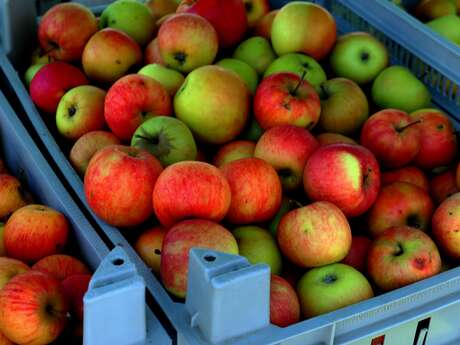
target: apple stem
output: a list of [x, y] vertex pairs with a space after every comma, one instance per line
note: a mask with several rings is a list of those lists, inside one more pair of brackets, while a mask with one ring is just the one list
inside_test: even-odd
[[296, 86], [293, 91], [292, 94], [295, 95], [301, 84], [303, 82], [306, 75], [306, 71], [305, 69], [302, 73], [302, 74], [301, 78]]
[[410, 127], [416, 124], [421, 123], [421, 120], [416, 120], [416, 121], [409, 123], [406, 125], [397, 129], [398, 132], [401, 132]]

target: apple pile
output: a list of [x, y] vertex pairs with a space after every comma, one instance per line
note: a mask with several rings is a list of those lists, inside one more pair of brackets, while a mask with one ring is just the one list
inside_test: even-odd
[[82, 336], [83, 328], [83, 298], [91, 278], [91, 273], [87, 266], [76, 257], [62, 253], [68, 241], [70, 228], [68, 222], [63, 214], [47, 206], [33, 203], [33, 199], [17, 178], [9, 174], [0, 160], [0, 221], [0, 292], [0, 344], [47, 344], [64, 335], [74, 339]]
[[99, 19], [82, 5], [67, 3], [55, 6], [40, 19], [38, 35], [43, 65], [32, 64], [25, 75], [32, 99], [48, 122], [71, 147], [68, 158], [83, 179], [86, 199], [93, 211], [108, 224], [122, 228], [142, 258], [174, 297], [186, 297], [189, 249], [196, 246], [244, 256], [252, 263], [265, 263], [271, 267], [271, 322], [281, 327], [325, 313], [435, 275], [460, 258], [460, 207], [460, 169], [456, 171], [457, 141], [449, 116], [431, 106], [431, 96], [425, 85], [403, 66], [390, 66], [387, 48], [369, 33], [355, 32], [337, 36], [335, 19], [324, 7], [308, 2], [291, 2], [277, 10], [270, 10], [267, 0], [206, 0], [154, 1], [146, 4], [129, 0], [116, 0], [103, 11]]

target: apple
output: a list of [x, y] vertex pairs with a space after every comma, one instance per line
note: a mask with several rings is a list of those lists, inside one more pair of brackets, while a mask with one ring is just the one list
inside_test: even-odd
[[344, 214], [338, 207], [331, 203], [326, 201], [319, 201], [300, 208], [295, 209], [285, 214], [282, 218], [278, 226], [277, 233], [277, 239], [281, 250], [285, 257], [298, 266], [303, 267], [316, 267], [326, 265], [343, 260], [350, 249], [352, 241], [352, 236], [350, 226]]
[[431, 178], [429, 183], [429, 187], [430, 193], [436, 205], [441, 204], [445, 199], [458, 192], [460, 192], [456, 182], [456, 173], [454, 169], [449, 169]]
[[83, 299], [84, 295], [88, 289], [89, 284], [92, 277], [90, 274], [75, 274], [66, 278], [61, 282], [61, 286], [64, 294], [70, 305], [70, 310], [73, 316], [79, 321], [83, 321], [84, 312], [84, 308]]
[[19, 180], [15, 177], [8, 174], [0, 174], [0, 219], [6, 220], [13, 212], [27, 204], [29, 200], [28, 199]]
[[260, 36], [265, 38], [271, 40], [271, 32], [273, 21], [276, 15], [279, 11], [279, 9], [275, 9], [277, 10], [272, 10], [267, 13], [263, 16], [255, 23], [252, 32], [253, 30], [253, 35], [258, 36]]
[[240, 43], [234, 51], [233, 58], [240, 60], [247, 63], [256, 70], [259, 75], [263, 75], [268, 66], [277, 58], [273, 50], [269, 41], [265, 38], [258, 36], [254, 36], [256, 37], [251, 37]]
[[55, 340], [62, 332], [66, 323], [68, 308], [68, 304], [59, 281], [49, 275], [35, 271], [29, 271], [18, 275], [11, 279], [0, 292], [0, 328], [3, 334], [14, 343], [23, 344], [48, 344]]
[[119, 29], [127, 34], [136, 41], [139, 45], [144, 46], [151, 40], [156, 31], [155, 19], [150, 9], [146, 4], [138, 2], [134, 0], [116, 0], [108, 5], [103, 11], [99, 20], [99, 28], [102, 29], [108, 27]]
[[4, 246], [4, 223], [0, 222], [0, 257], [5, 256], [6, 256], [6, 252]]
[[172, 98], [183, 83], [185, 79], [182, 74], [174, 70], [157, 63], [152, 63], [154, 64], [149, 64], [143, 67], [139, 70], [138, 74], [144, 75], [152, 78], [159, 82], [166, 90]]
[[167, 116], [156, 116], [142, 123], [137, 129], [132, 137], [131, 146], [147, 150], [159, 160], [164, 167], [180, 161], [191, 160], [196, 160], [197, 148], [192, 134], [188, 127], [181, 121], [175, 118]]
[[427, 231], [434, 207], [428, 191], [410, 183], [404, 182], [394, 182], [383, 187], [368, 214], [368, 231], [374, 238], [381, 234], [388, 228], [394, 226], [408, 226], [422, 230]]
[[250, 92], [243, 80], [234, 73], [218, 66], [202, 66], [188, 74], [185, 81], [174, 97], [174, 110], [177, 118], [183, 121], [191, 130], [197, 140], [210, 144], [223, 144], [230, 141], [240, 134], [244, 127], [248, 118], [250, 103]]
[[65, 61], [78, 61], [81, 57], [85, 45], [92, 35], [96, 33], [97, 29], [97, 22], [95, 16], [89, 9], [82, 5], [77, 3], [63, 3], [55, 5], [51, 8], [42, 16], [38, 26], [38, 38], [41, 48], [50, 56], [58, 60]]
[[267, 0], [243, 0], [245, 7], [247, 17], [248, 27], [253, 28], [258, 21], [265, 15], [269, 12], [270, 8], [269, 1]]
[[383, 69], [374, 80], [372, 86], [372, 100], [379, 108], [395, 108], [409, 113], [419, 109], [428, 108], [431, 103], [431, 96], [429, 91], [425, 85], [412, 74], [410, 70], [405, 67], [395, 65]]
[[438, 206], [433, 215], [431, 222], [433, 236], [441, 251], [450, 258], [457, 260], [460, 258], [460, 238], [458, 228], [459, 230], [459, 219], [458, 215], [460, 210], [460, 193], [457, 192], [447, 198]]
[[137, 128], [146, 120], [157, 115], [169, 115], [173, 112], [170, 98], [165, 88], [157, 81], [149, 77], [138, 74], [129, 74], [116, 81], [110, 88], [105, 99], [104, 112], [106, 122], [114, 134], [123, 141], [130, 141]]
[[29, 270], [31, 268], [21, 261], [11, 258], [3, 257], [3, 255], [0, 259], [0, 292], [6, 284], [15, 276], [19, 274], [23, 273]]
[[258, 76], [256, 70], [251, 66], [245, 62], [237, 59], [229, 58], [225, 58], [216, 63], [216, 65], [231, 71], [235, 72], [245, 83], [251, 93], [254, 94], [256, 90], [258, 83]]
[[292, 73], [281, 72], [272, 75], [262, 80], [258, 87], [254, 98], [253, 109], [255, 118], [263, 129], [267, 129], [272, 127], [289, 124], [304, 128], [311, 129], [315, 126], [319, 119], [321, 108], [319, 97], [314, 88], [311, 84]]
[[192, 161], [183, 161], [171, 165], [166, 168], [159, 177], [153, 191], [153, 203], [155, 213], [160, 223], [169, 228], [183, 219], [192, 218], [197, 218], [210, 220], [216, 222], [220, 222], [225, 216], [230, 206], [231, 196], [231, 192], [229, 184], [227, 180], [220, 170], [208, 163]]
[[354, 140], [348, 137], [341, 134], [335, 133], [329, 133], [325, 132], [327, 133], [322, 133], [316, 136], [316, 138], [318, 142], [321, 146], [325, 145], [341, 143], [349, 144], [353, 145], [357, 145], [358, 143]]
[[198, 67], [211, 64], [214, 60], [217, 54], [218, 48], [218, 39], [217, 34], [212, 25], [204, 18], [194, 14], [185, 13], [181, 13], [172, 16], [165, 21], [161, 26], [157, 37], [159, 50], [162, 58], [167, 66], [181, 72], [190, 72]]
[[385, 46], [375, 37], [368, 33], [362, 32], [352, 32], [339, 37], [329, 57], [329, 63], [335, 75], [339, 77], [350, 79], [359, 84], [365, 84], [374, 80], [377, 76], [389, 63], [389, 55]]
[[294, 199], [289, 198], [285, 196], [282, 199], [282, 201], [277, 213], [276, 214], [272, 219], [268, 226], [268, 228], [271, 233], [275, 238], [276, 236], [279, 223], [284, 215], [289, 212], [295, 209], [300, 208], [303, 206], [301, 203]]
[[246, 127], [241, 134], [241, 138], [244, 140], [247, 140], [255, 142], [259, 140], [264, 131], [259, 124], [255, 118], [250, 118], [246, 126]]
[[106, 28], [99, 31], [91, 37], [84, 49], [82, 57], [82, 65], [86, 75], [93, 81], [103, 84], [109, 84], [113, 83], [124, 75], [128, 73], [128, 70], [141, 63], [142, 59], [142, 52], [136, 41], [120, 30], [111, 28]]
[[269, 163], [277, 172], [281, 180], [282, 185], [285, 190], [295, 190], [302, 185], [303, 170], [308, 159], [315, 150], [319, 147], [319, 143], [308, 130], [291, 125], [283, 125], [268, 129], [257, 142], [254, 153], [254, 157], [262, 159]]
[[336, 310], [371, 298], [374, 296], [372, 288], [365, 276], [353, 267], [340, 263], [333, 264], [311, 269], [299, 281], [297, 287], [297, 291], [300, 301], [302, 316], [308, 318], [316, 316]]
[[428, 28], [429, 27], [438, 34], [455, 44], [460, 46], [460, 17], [457, 15], [449, 15], [447, 16], [441, 17], [433, 20], [427, 23]]
[[456, 5], [453, 1], [449, 0], [423, 0], [419, 2], [415, 9], [415, 16], [422, 21], [426, 22], [437, 18], [442, 17], [449, 15], [455, 15], [457, 11]]
[[299, 52], [307, 54], [317, 60], [319, 60], [326, 56], [332, 48], [336, 40], [336, 24], [334, 18], [325, 8], [313, 3], [294, 1], [283, 6], [273, 20], [271, 35], [272, 44], [275, 52], [279, 55], [290, 53]]
[[93, 155], [99, 150], [107, 146], [112, 145], [120, 145], [121, 141], [114, 135], [110, 132], [106, 131], [91, 131], [81, 136], [73, 145], [69, 154], [69, 158], [70, 162], [80, 176], [84, 176], [89, 163]]
[[160, 271], [161, 275], [161, 279], [166, 289], [173, 295], [181, 298], [185, 298], [187, 289], [189, 254], [191, 248], [196, 247], [216, 250], [217, 251], [237, 255], [238, 253], [238, 246], [236, 241], [232, 234], [226, 229], [220, 225], [211, 221], [199, 219], [192, 219], [183, 221], [176, 224], [168, 231], [163, 240]]
[[401, 287], [432, 276], [440, 272], [441, 266], [441, 260], [439, 252], [435, 244], [429, 236], [420, 230], [407, 226], [395, 226], [389, 228], [375, 239], [369, 250], [367, 261], [368, 272], [370, 277], [381, 290], [386, 291], [396, 289]]
[[30, 65], [41, 64], [46, 64], [57, 61], [54, 57], [50, 55], [50, 52], [44, 51], [41, 47], [37, 47], [32, 53], [30, 60]]
[[294, 289], [288, 281], [277, 275], [272, 274], [270, 282], [270, 322], [280, 327], [286, 327], [299, 321], [300, 317], [300, 306], [299, 299]]
[[166, 233], [168, 229], [162, 226], [156, 226], [143, 231], [142, 233], [137, 239], [134, 245], [134, 248], [139, 255], [149, 268], [151, 268], [154, 273], [159, 274], [160, 272], [161, 254], [162, 244]]
[[232, 233], [238, 243], [239, 255], [246, 257], [251, 264], [263, 263], [269, 265], [271, 274], [280, 274], [282, 269], [282, 259], [280, 251], [277, 246], [276, 241], [268, 231], [258, 226], [242, 226], [234, 229]]
[[1, 331], [0, 333], [0, 345], [14, 345]]
[[396, 168], [404, 166], [413, 161], [420, 149], [420, 141], [421, 133], [416, 125], [419, 121], [415, 120], [405, 112], [395, 109], [384, 109], [372, 115], [364, 124], [361, 131], [360, 143], [371, 151], [383, 166]]
[[145, 150], [133, 147], [118, 145], [111, 145], [97, 151], [91, 159], [84, 177], [84, 189], [87, 202], [96, 215], [110, 225], [121, 227], [135, 226], [140, 224], [153, 214], [152, 195], [153, 189], [158, 178], [163, 169], [160, 162], [152, 155]]
[[250, 158], [254, 157], [254, 152], [256, 144], [254, 142], [245, 140], [239, 140], [237, 141], [233, 141], [221, 147], [214, 156], [213, 160], [213, 164], [217, 167], [221, 167], [226, 164], [233, 161], [244, 158]]
[[161, 54], [159, 50], [158, 42], [158, 38], [156, 36], [146, 47], [144, 51], [144, 63], [145, 65], [157, 63], [156, 64], [164, 65], [166, 64], [161, 56]]
[[211, 23], [217, 32], [220, 48], [228, 48], [232, 47], [241, 41], [247, 29], [247, 20], [245, 6], [242, 0], [227, 0], [223, 1], [217, 0], [182, 0], [177, 8], [177, 12], [182, 12], [193, 13], [202, 16]]
[[380, 168], [373, 154], [363, 146], [347, 144], [330, 144], [318, 148], [310, 157], [306, 164], [303, 175], [304, 188], [308, 196], [311, 200], [318, 201], [322, 200], [332, 202], [342, 210], [347, 217], [352, 217], [360, 215], [367, 211], [372, 205], [376, 199], [380, 188]]
[[372, 242], [368, 237], [362, 236], [352, 236], [352, 241], [350, 249], [347, 255], [341, 262], [342, 263], [353, 267], [364, 274], [366, 273], [366, 262], [367, 256], [370, 246]]
[[54, 115], [60, 100], [67, 90], [80, 85], [84, 85], [89, 83], [85, 75], [76, 67], [64, 62], [54, 62], [45, 65], [37, 72], [31, 81], [29, 89], [32, 100], [39, 109], [47, 113]]
[[282, 188], [280, 180], [274, 168], [269, 164], [263, 160], [258, 158], [244, 158], [225, 164], [220, 169], [228, 181], [231, 191], [231, 200], [230, 207], [226, 215], [226, 219], [233, 224], [249, 224], [267, 221], [273, 218], [280, 207], [282, 195]]
[[317, 88], [319, 96], [321, 100], [321, 114], [319, 120], [319, 125], [323, 131], [344, 134], [351, 134], [359, 130], [369, 115], [369, 106], [366, 96], [360, 87], [356, 83], [351, 80], [343, 78], [335, 78], [322, 82]]
[[302, 77], [318, 90], [319, 85], [327, 79], [326, 74], [321, 65], [314, 59], [308, 55], [297, 53], [289, 53], [279, 57], [270, 64], [265, 71], [264, 76], [265, 78], [273, 74], [281, 72], [291, 72], [296, 74], [302, 78]]
[[439, 110], [435, 109], [422, 109], [410, 114], [413, 121], [420, 121], [416, 126], [420, 133], [420, 150], [415, 158], [414, 163], [418, 166], [425, 169], [431, 169], [450, 164], [455, 159], [457, 152], [457, 142], [454, 128], [448, 116]]
[[428, 179], [422, 170], [414, 166], [406, 166], [401, 168], [393, 170], [386, 171], [381, 174], [381, 178], [382, 186], [387, 185], [394, 182], [407, 182], [415, 185], [427, 191], [431, 190], [430, 189], [430, 183]]
[[39, 64], [34, 64], [30, 66], [29, 66], [24, 75], [24, 80], [27, 88], [31, 87], [30, 86], [31, 81], [35, 75], [42, 67], [46, 65], [46, 63], [37, 63]]
[[53, 254], [45, 257], [38, 261], [32, 266], [32, 270], [36, 270], [44, 273], [49, 274], [60, 281], [62, 281], [71, 276], [75, 274], [89, 274], [90, 272], [87, 266], [82, 262], [76, 258], [68, 255], [60, 254]]
[[156, 19], [157, 19], [169, 14], [175, 13], [176, 10], [178, 5], [178, 1], [174, 0], [146, 0], [145, 3], [151, 10], [152, 13]]

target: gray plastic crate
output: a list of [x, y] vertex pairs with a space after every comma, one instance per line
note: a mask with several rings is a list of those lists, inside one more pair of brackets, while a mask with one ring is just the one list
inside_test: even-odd
[[0, 91], [0, 152], [10, 172], [19, 178], [40, 202], [63, 213], [71, 224], [72, 234], [70, 240], [82, 259], [95, 271], [84, 299], [84, 345], [114, 345], [171, 344], [171, 339], [147, 306], [145, 300], [145, 282], [122, 248], [117, 247], [111, 251], [98, 235], [60, 182], [3, 95]]
[[[122, 246], [144, 277], [148, 290], [176, 330], [178, 344], [205, 344], [260, 345], [267, 344], [290, 345], [338, 344], [367, 345], [371, 344], [400, 345], [412, 344], [451, 345], [460, 343], [460, 330], [455, 321], [455, 317], [460, 311], [460, 268], [453, 269], [428, 279], [351, 306], [283, 328], [269, 324], [267, 320], [267, 270], [263, 265], [250, 266], [244, 258], [194, 249], [191, 257], [189, 295], [185, 304], [172, 298], [131, 247], [122, 232], [98, 219], [86, 204], [82, 182], [50, 133], [33, 104], [15, 68], [21, 67], [21, 57], [27, 56], [23, 52], [31, 49], [34, 40], [35, 18], [25, 11], [19, 21], [22, 25], [8, 28], [12, 36], [30, 33], [18, 46], [18, 50], [10, 51], [8, 57], [0, 54], [0, 66], [7, 79], [18, 104], [17, 111], [46, 150], [53, 161], [54, 167], [65, 177], [67, 185], [92, 216], [100, 228], [114, 244]], [[365, 10], [370, 1], [342, 0], [317, 1], [328, 8], [335, 17], [340, 32], [365, 31], [375, 34], [389, 47], [393, 63], [407, 64], [408, 60], [422, 61], [386, 35], [378, 21]], [[209, 265], [203, 257], [209, 255], [216, 255], [214, 265]], [[435, 105], [444, 108], [446, 104], [441, 97], [435, 98]], [[290, 1], [271, 1], [273, 6], [279, 7]], [[362, 7], [359, 11], [354, 7]]]

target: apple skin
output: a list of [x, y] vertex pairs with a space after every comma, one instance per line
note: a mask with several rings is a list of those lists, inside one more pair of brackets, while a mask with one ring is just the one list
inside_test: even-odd
[[3, 257], [3, 255], [0, 259], [0, 290], [15, 276], [22, 273], [26, 272], [30, 269], [28, 265], [19, 260], [11, 258]]
[[271, 323], [280, 327], [286, 327], [292, 324], [297, 323], [300, 319], [300, 305], [298, 297], [295, 290], [287, 280], [277, 275], [272, 274], [270, 282], [270, 321]]
[[420, 132], [420, 150], [415, 158], [414, 163], [418, 166], [425, 169], [432, 169], [441, 166], [449, 165], [455, 159], [457, 152], [457, 143], [455, 130], [450, 120], [447, 115], [440, 111], [435, 109], [423, 109], [409, 114], [414, 121], [421, 121], [416, 126]]
[[167, 116], [155, 116], [141, 124], [134, 133], [131, 142], [131, 146], [147, 150], [159, 160], [164, 167], [180, 161], [191, 160], [195, 160], [197, 155], [197, 148], [192, 133], [183, 122], [175, 118]]
[[35, 75], [41, 68], [47, 64], [48, 63], [37, 63], [39, 64], [34, 64], [30, 66], [29, 67], [24, 74], [24, 79], [26, 87], [29, 88], [30, 86], [31, 81]]
[[151, 10], [155, 18], [158, 19], [166, 15], [170, 14], [175, 13], [176, 10], [178, 5], [178, 1], [174, 0], [146, 0], [145, 3]]
[[0, 257], [6, 256], [6, 252], [4, 246], [4, 223], [0, 222]]
[[280, 72], [272, 75], [262, 80], [256, 91], [253, 104], [253, 109], [255, 118], [263, 129], [267, 129], [272, 127], [289, 124], [304, 128], [311, 129], [315, 126], [319, 119], [321, 110], [320, 99], [314, 88], [307, 81], [303, 80], [295, 74], [288, 72]]
[[92, 35], [98, 31], [96, 18], [92, 12], [84, 6], [77, 3], [62, 3], [55, 5], [46, 12], [41, 19], [38, 28], [38, 38], [41, 48], [54, 58], [61, 61], [78, 61], [81, 57], [85, 45]]
[[84, 311], [83, 297], [87, 290], [91, 279], [93, 275], [87, 274], [75, 274], [66, 278], [61, 282], [61, 286], [64, 294], [70, 305], [70, 310], [73, 316], [79, 321], [83, 321]]
[[149, 64], [141, 68], [138, 73], [152, 78], [159, 82], [166, 90], [172, 98], [183, 83], [185, 79], [182, 74], [174, 70], [168, 68], [158, 63]]
[[20, 208], [24, 206], [28, 203], [27, 197], [19, 180], [15, 177], [8, 174], [0, 174], [0, 219], [6, 219], [15, 211]]
[[139, 255], [149, 268], [151, 268], [154, 273], [158, 274], [160, 273], [161, 253], [162, 245], [166, 232], [167, 234], [168, 229], [162, 226], [156, 226], [146, 230], [139, 236], [134, 245], [134, 248]]
[[232, 233], [238, 243], [239, 255], [246, 257], [251, 264], [263, 263], [269, 265], [271, 274], [280, 274], [282, 270], [282, 257], [275, 240], [267, 230], [257, 226], [242, 226], [234, 229]]
[[365, 84], [374, 80], [377, 76], [389, 63], [389, 58], [387, 49], [380, 41], [370, 34], [363, 32], [352, 32], [339, 37], [329, 57], [330, 65], [336, 76], [349, 79], [359, 84]]
[[282, 186], [279, 178], [274, 168], [269, 164], [263, 160], [258, 158], [245, 158], [228, 163], [220, 168], [229, 183], [231, 191], [231, 203], [226, 218], [231, 224], [249, 224], [263, 222], [267, 221], [274, 217], [280, 206], [282, 197]]
[[217, 167], [221, 167], [226, 164], [233, 161], [244, 158], [250, 158], [254, 157], [254, 152], [256, 145], [254, 142], [245, 140], [239, 140], [237, 141], [233, 141], [223, 146], [218, 150], [213, 159], [213, 164]]
[[324, 8], [316, 4], [296, 1], [287, 4], [281, 8], [275, 17], [272, 24], [271, 38], [274, 51], [279, 55], [290, 53], [299, 52], [307, 54], [317, 60], [319, 60], [326, 56], [332, 48], [336, 40], [336, 24], [332, 15]]
[[252, 94], [254, 94], [257, 88], [258, 82], [258, 76], [256, 70], [251, 66], [245, 62], [237, 59], [229, 58], [224, 58], [215, 64], [219, 66], [232, 71], [236, 73], [241, 77]]
[[220, 170], [208, 163], [192, 161], [183, 161], [168, 166], [159, 177], [153, 191], [153, 202], [155, 213], [160, 223], [167, 227], [171, 226], [186, 218], [197, 218], [210, 220], [216, 222], [220, 222], [225, 216], [230, 206], [231, 198], [231, 192], [229, 184], [227, 180]]
[[419, 19], [424, 22], [449, 15], [455, 15], [457, 11], [456, 5], [450, 0], [423, 0], [415, 7], [415, 16]]
[[217, 54], [218, 48], [218, 39], [217, 34], [213, 27], [207, 20], [200, 16], [194, 14], [184, 13], [172, 15], [161, 26], [157, 37], [159, 50], [162, 58], [166, 65], [171, 68], [183, 72], [190, 72], [198, 67], [211, 64], [214, 60]]
[[147, 76], [136, 74], [131, 74], [121, 78], [114, 83], [108, 91], [105, 99], [104, 112], [106, 122], [114, 134], [123, 141], [130, 141], [137, 128], [146, 120], [157, 115], [169, 115], [173, 112], [170, 98], [165, 88], [157, 81]]
[[49, 274], [60, 281], [62, 281], [71, 276], [75, 274], [89, 274], [90, 272], [86, 265], [76, 258], [68, 255], [60, 254], [53, 255], [47, 256], [36, 262], [31, 268], [34, 270]]
[[279, 11], [279, 9], [276, 9], [271, 11], [267, 13], [256, 22], [253, 29], [253, 35], [256, 36], [260, 36], [265, 38], [271, 40], [271, 33], [273, 21], [276, 15]]
[[182, 0], [179, 4], [176, 12], [182, 12], [193, 13], [202, 16], [211, 23], [217, 32], [220, 48], [229, 48], [234, 46], [241, 41], [247, 29], [247, 20], [245, 7], [242, 0], [228, 0], [224, 1], [216, 0]]
[[283, 195], [282, 201], [277, 213], [276, 214], [272, 219], [268, 226], [268, 228], [272, 235], [275, 237], [277, 236], [277, 231], [279, 223], [284, 215], [289, 212], [295, 209], [303, 207], [301, 203], [294, 199], [288, 198], [284, 196]]
[[321, 146], [332, 144], [344, 143], [345, 144], [358, 145], [358, 143], [354, 140], [348, 137], [341, 134], [335, 133], [322, 133], [318, 135], [317, 134], [316, 138], [318, 142]]
[[422, 170], [414, 166], [406, 166], [401, 168], [393, 170], [382, 172], [381, 177], [382, 186], [384, 186], [394, 182], [407, 182], [415, 185], [427, 191], [431, 190], [430, 189], [430, 183], [428, 179]]
[[46, 344], [50, 343], [60, 335], [65, 327], [67, 314], [69, 309], [68, 304], [61, 287], [60, 282], [53, 277], [44, 273], [35, 271], [29, 271], [18, 275], [11, 279], [0, 292], [0, 328], [6, 337], [15, 343], [24, 344]]
[[84, 49], [82, 56], [82, 65], [85, 72], [89, 79], [102, 84], [109, 84], [113, 83], [127, 73], [130, 68], [142, 62], [142, 51], [138, 44], [129, 36], [120, 30], [111, 28], [106, 28], [99, 31], [91, 37]]
[[177, 118], [183, 121], [191, 130], [197, 140], [210, 144], [223, 144], [232, 140], [242, 132], [248, 118], [250, 103], [250, 92], [243, 80], [233, 72], [218, 66], [211, 65], [197, 68], [188, 75], [185, 81], [174, 97], [174, 110]]
[[440, 204], [447, 198], [456, 193], [460, 191], [457, 185], [456, 180], [456, 174], [454, 169], [449, 169], [435, 176], [430, 179], [429, 186], [430, 193], [436, 205]]
[[320, 200], [329, 201], [335, 204], [344, 212], [347, 217], [352, 217], [360, 215], [367, 211], [372, 205], [376, 199], [380, 188], [380, 168], [373, 154], [363, 146], [347, 144], [332, 144], [319, 147], [310, 157], [305, 166], [303, 176], [304, 189], [311, 200], [320, 201]]
[[35, 75], [31, 81], [29, 89], [32, 100], [39, 109], [47, 113], [54, 115], [58, 106], [60, 100], [67, 90], [80, 85], [84, 85], [89, 83], [85, 75], [77, 68], [65, 62], [53, 62], [42, 67]]
[[455, 193], [446, 199], [438, 206], [433, 215], [431, 222], [433, 236], [441, 251], [454, 260], [458, 260], [460, 257], [460, 237], [458, 232], [460, 221], [459, 215], [460, 207], [460, 193]]
[[89, 163], [93, 155], [99, 150], [107, 146], [112, 145], [120, 145], [121, 141], [114, 135], [110, 132], [106, 131], [92, 131], [85, 134], [78, 139], [73, 145], [69, 154], [69, 159], [72, 165], [80, 176], [84, 176]]
[[351, 80], [343, 78], [334, 78], [321, 83], [317, 89], [321, 100], [321, 113], [318, 124], [324, 132], [330, 132], [348, 135], [358, 131], [369, 116], [369, 106], [366, 96], [360, 87], [356, 83]]
[[253, 28], [259, 20], [269, 12], [270, 8], [269, 1], [267, 0], [243, 0], [245, 7], [247, 17], [248, 27]]
[[92, 210], [106, 223], [114, 226], [125, 227], [138, 225], [144, 221], [153, 214], [152, 195], [153, 189], [158, 178], [163, 169], [160, 162], [147, 151], [133, 147], [118, 145], [110, 145], [96, 152], [90, 162], [84, 177], [84, 190], [87, 201]]
[[218, 224], [207, 220], [196, 219], [179, 222], [168, 231], [163, 240], [160, 272], [162, 281], [166, 289], [173, 295], [181, 298], [185, 298], [187, 289], [189, 254], [191, 248], [196, 247], [210, 249], [230, 254], [238, 255], [239, 252], [237, 243], [231, 232]]
[[371, 151], [382, 165], [392, 168], [396, 168], [404, 166], [413, 161], [420, 149], [420, 141], [421, 134], [416, 125], [418, 123], [414, 119], [405, 112], [395, 109], [384, 109], [372, 115], [364, 124], [361, 131], [360, 143]]
[[369, 250], [367, 261], [368, 273], [377, 286], [383, 291], [387, 291], [399, 288], [434, 275], [440, 272], [441, 268], [441, 260], [439, 252], [433, 240], [425, 233], [417, 229], [406, 226], [395, 226], [389, 228], [375, 239]]
[[368, 237], [362, 236], [353, 236], [351, 246], [349, 251], [347, 255], [341, 262], [342, 263], [353, 267], [364, 274], [366, 273], [366, 264], [367, 256], [370, 246], [372, 242]]
[[271, 165], [277, 172], [281, 180], [282, 185], [285, 190], [295, 190], [302, 185], [303, 170], [308, 159], [315, 150], [320, 146], [318, 142], [308, 130], [298, 127], [290, 125], [284, 125], [270, 128], [266, 131], [257, 142], [254, 153], [254, 157], [262, 159]]
[[269, 41], [265, 38], [258, 36], [254, 36], [256, 37], [251, 37], [240, 43], [236, 48], [232, 57], [247, 63], [256, 70], [259, 75], [263, 75], [268, 66], [277, 58], [273, 50]]
[[165, 66], [166, 64], [161, 56], [161, 54], [159, 50], [158, 42], [158, 38], [156, 37], [147, 45], [144, 51], [144, 63], [145, 65], [152, 64], [159, 64]]
[[319, 201], [291, 211], [283, 216], [278, 226], [277, 235], [277, 239], [281, 250], [285, 257], [298, 266], [303, 267], [318, 267], [341, 261], [347, 255], [352, 243], [352, 236], [350, 226], [344, 214], [338, 207], [331, 203], [326, 201]]
[[442, 36], [453, 43], [453, 44], [460, 45], [460, 29], [459, 31], [460, 23], [460, 17], [457, 15], [447, 15], [449, 16], [444, 16], [433, 20], [427, 23], [428, 28], [429, 27], [438, 34]]
[[300, 301], [302, 315], [305, 319], [333, 311], [358, 302], [372, 298], [374, 295], [372, 288], [365, 276], [353, 267], [340, 263], [333, 264], [311, 269], [299, 281], [297, 287], [297, 291]]
[[14, 345], [14, 343], [13, 343], [7, 338], [6, 337], [3, 333], [0, 332], [0, 345]]
[[404, 182], [394, 182], [383, 187], [368, 214], [368, 230], [372, 237], [376, 237], [383, 233], [388, 228], [394, 226], [408, 226], [425, 231], [428, 229], [430, 220], [434, 210], [434, 206], [428, 191], [410, 183]]
[[62, 213], [46, 206], [36, 204], [32, 204], [23, 207], [15, 211], [8, 220], [5, 225], [4, 236], [4, 243], [7, 256], [29, 263], [35, 262], [49, 255], [56, 254], [60, 252], [66, 244], [69, 234], [69, 225], [67, 220]]

